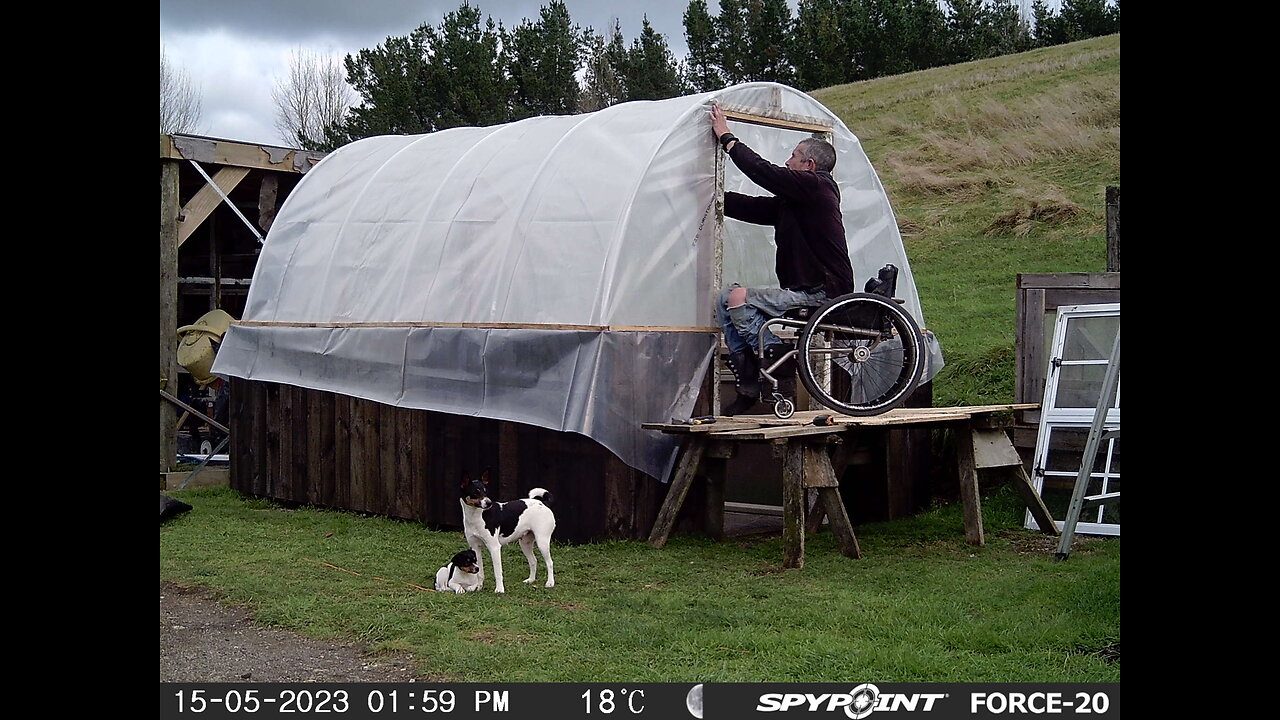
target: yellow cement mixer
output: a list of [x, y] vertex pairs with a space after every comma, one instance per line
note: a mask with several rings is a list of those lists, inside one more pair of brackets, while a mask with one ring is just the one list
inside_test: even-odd
[[205, 314], [194, 323], [178, 328], [177, 333], [180, 340], [177, 353], [177, 363], [186, 369], [201, 389], [217, 379], [210, 371], [216, 355], [217, 347], [228, 328], [234, 322], [234, 318], [221, 309], [215, 309]]

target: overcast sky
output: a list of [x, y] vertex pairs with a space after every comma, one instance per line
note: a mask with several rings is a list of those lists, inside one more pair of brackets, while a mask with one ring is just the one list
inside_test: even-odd
[[[389, 36], [405, 36], [425, 22], [437, 26], [446, 13], [456, 10], [463, 0], [160, 0], [160, 45], [172, 68], [186, 73], [201, 96], [203, 112], [198, 134], [246, 142], [291, 146], [276, 130], [271, 92], [277, 79], [287, 74], [290, 58], [296, 49], [342, 57], [382, 43]], [[689, 0], [564, 0], [574, 22], [603, 34], [617, 19], [628, 44], [639, 35], [645, 14], [656, 31], [663, 34], [677, 59], [687, 53], [682, 19]], [[549, 0], [471, 0], [471, 4], [511, 29], [525, 18], [536, 20], [541, 6]], [[719, 13], [719, 0], [706, 1], [711, 15]], [[1032, 0], [1017, 0], [1026, 14]], [[794, 15], [799, 0], [789, 0]], [[1049, 5], [1056, 8], [1061, 0], [1049, 0]]]
[[[171, 67], [185, 71], [201, 94], [203, 113], [198, 134], [246, 142], [290, 146], [275, 128], [271, 90], [276, 80], [286, 74], [292, 52], [298, 48], [341, 56], [380, 44], [389, 36], [404, 36], [425, 22], [437, 26], [444, 14], [457, 9], [463, 0], [160, 0], [160, 43]], [[628, 44], [639, 34], [646, 13], [655, 30], [665, 35], [673, 52], [680, 58], [686, 52], [682, 17], [689, 0], [564, 0], [574, 22], [604, 32], [616, 17]], [[548, 0], [471, 0], [471, 4], [511, 29], [525, 17], [536, 21], [540, 7]], [[711, 14], [718, 12], [718, 0], [708, 0]]]

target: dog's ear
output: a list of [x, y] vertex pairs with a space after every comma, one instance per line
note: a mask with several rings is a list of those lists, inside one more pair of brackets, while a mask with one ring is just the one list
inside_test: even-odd
[[471, 482], [469, 475], [470, 474], [464, 471], [462, 477], [460, 488], [466, 488]]
[[487, 468], [482, 472], [480, 479], [481, 483], [487, 487], [489, 483], [489, 472]]

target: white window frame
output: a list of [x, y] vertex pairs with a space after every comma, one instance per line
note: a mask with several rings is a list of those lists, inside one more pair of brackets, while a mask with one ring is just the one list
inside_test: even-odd
[[[1045, 470], [1054, 429], [1080, 428], [1087, 432], [1092, 425], [1095, 408], [1056, 408], [1061, 368], [1095, 365], [1106, 366], [1109, 358], [1074, 360], [1063, 360], [1068, 324], [1073, 320], [1094, 317], [1120, 317], [1120, 303], [1103, 304], [1063, 306], [1058, 308], [1043, 401], [1041, 407], [1041, 418], [1033, 464], [1032, 482], [1037, 492], [1042, 495], [1046, 476], [1067, 477], [1074, 482], [1080, 468], [1049, 471]], [[1102, 460], [1102, 471], [1092, 471], [1090, 477], [1101, 482], [1103, 492], [1108, 492], [1109, 485], [1120, 480], [1119, 470], [1111, 471], [1118, 438], [1101, 440], [1097, 454]], [[1106, 506], [1102, 505], [1084, 512], [1076, 528], [1076, 533], [1120, 536], [1120, 523], [1101, 523]], [[1104, 430], [1118, 430], [1120, 426], [1120, 382], [1118, 377], [1115, 397], [1107, 412]], [[1040, 528], [1028, 511], [1023, 524], [1030, 529]], [[1061, 530], [1064, 521], [1055, 519], [1055, 525]], [[1093, 466], [1097, 458], [1084, 460]]]

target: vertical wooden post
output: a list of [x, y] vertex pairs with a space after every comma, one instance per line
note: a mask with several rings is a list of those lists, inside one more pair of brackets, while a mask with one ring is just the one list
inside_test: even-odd
[[[162, 160], [160, 182], [160, 298], [159, 347], [160, 369], [160, 388], [174, 396], [178, 396], [177, 359], [178, 236], [179, 192], [179, 167], [175, 162]], [[176, 458], [177, 441], [176, 422], [176, 407], [161, 397], [159, 415], [159, 472], [172, 471]]]
[[783, 473], [783, 516], [784, 520], [783, 535], [784, 551], [783, 568], [800, 568], [804, 567], [805, 539], [806, 491], [804, 485], [804, 444], [801, 439], [796, 438], [788, 441], [785, 453]]
[[710, 442], [702, 460], [703, 474], [706, 480], [706, 495], [705, 522], [707, 533], [712, 539], [721, 540], [724, 536], [724, 493], [727, 477], [727, 462], [735, 453], [735, 446], [730, 442]]
[[1106, 191], [1107, 259], [1107, 272], [1120, 272], [1120, 188], [1116, 186], [1107, 186]]
[[965, 422], [958, 426], [956, 432], [956, 447], [958, 466], [959, 489], [962, 500], [966, 542], [973, 545], [985, 546], [985, 539], [982, 521], [979, 491], [979, 484], [973, 444], [973, 431], [971, 423]]
[[216, 230], [215, 217], [210, 217], [208, 221], [211, 225], [209, 236], [209, 257], [210, 275], [212, 282], [209, 293], [208, 311], [212, 311], [221, 307], [221, 268], [219, 248], [217, 239], [219, 234]]
[[[726, 154], [719, 148], [718, 143], [714, 151], [715, 159], [715, 190], [713, 220], [714, 266], [712, 274], [712, 313], [709, 324], [719, 327], [716, 316], [718, 310], [719, 298], [723, 288], [724, 211], [725, 193]], [[719, 415], [721, 410], [720, 385], [720, 375], [721, 367], [719, 347], [720, 339], [716, 338], [711, 365], [711, 414]]]
[[275, 173], [265, 173], [262, 180], [259, 191], [259, 217], [258, 224], [263, 233], [268, 233], [277, 213], [278, 179]]

